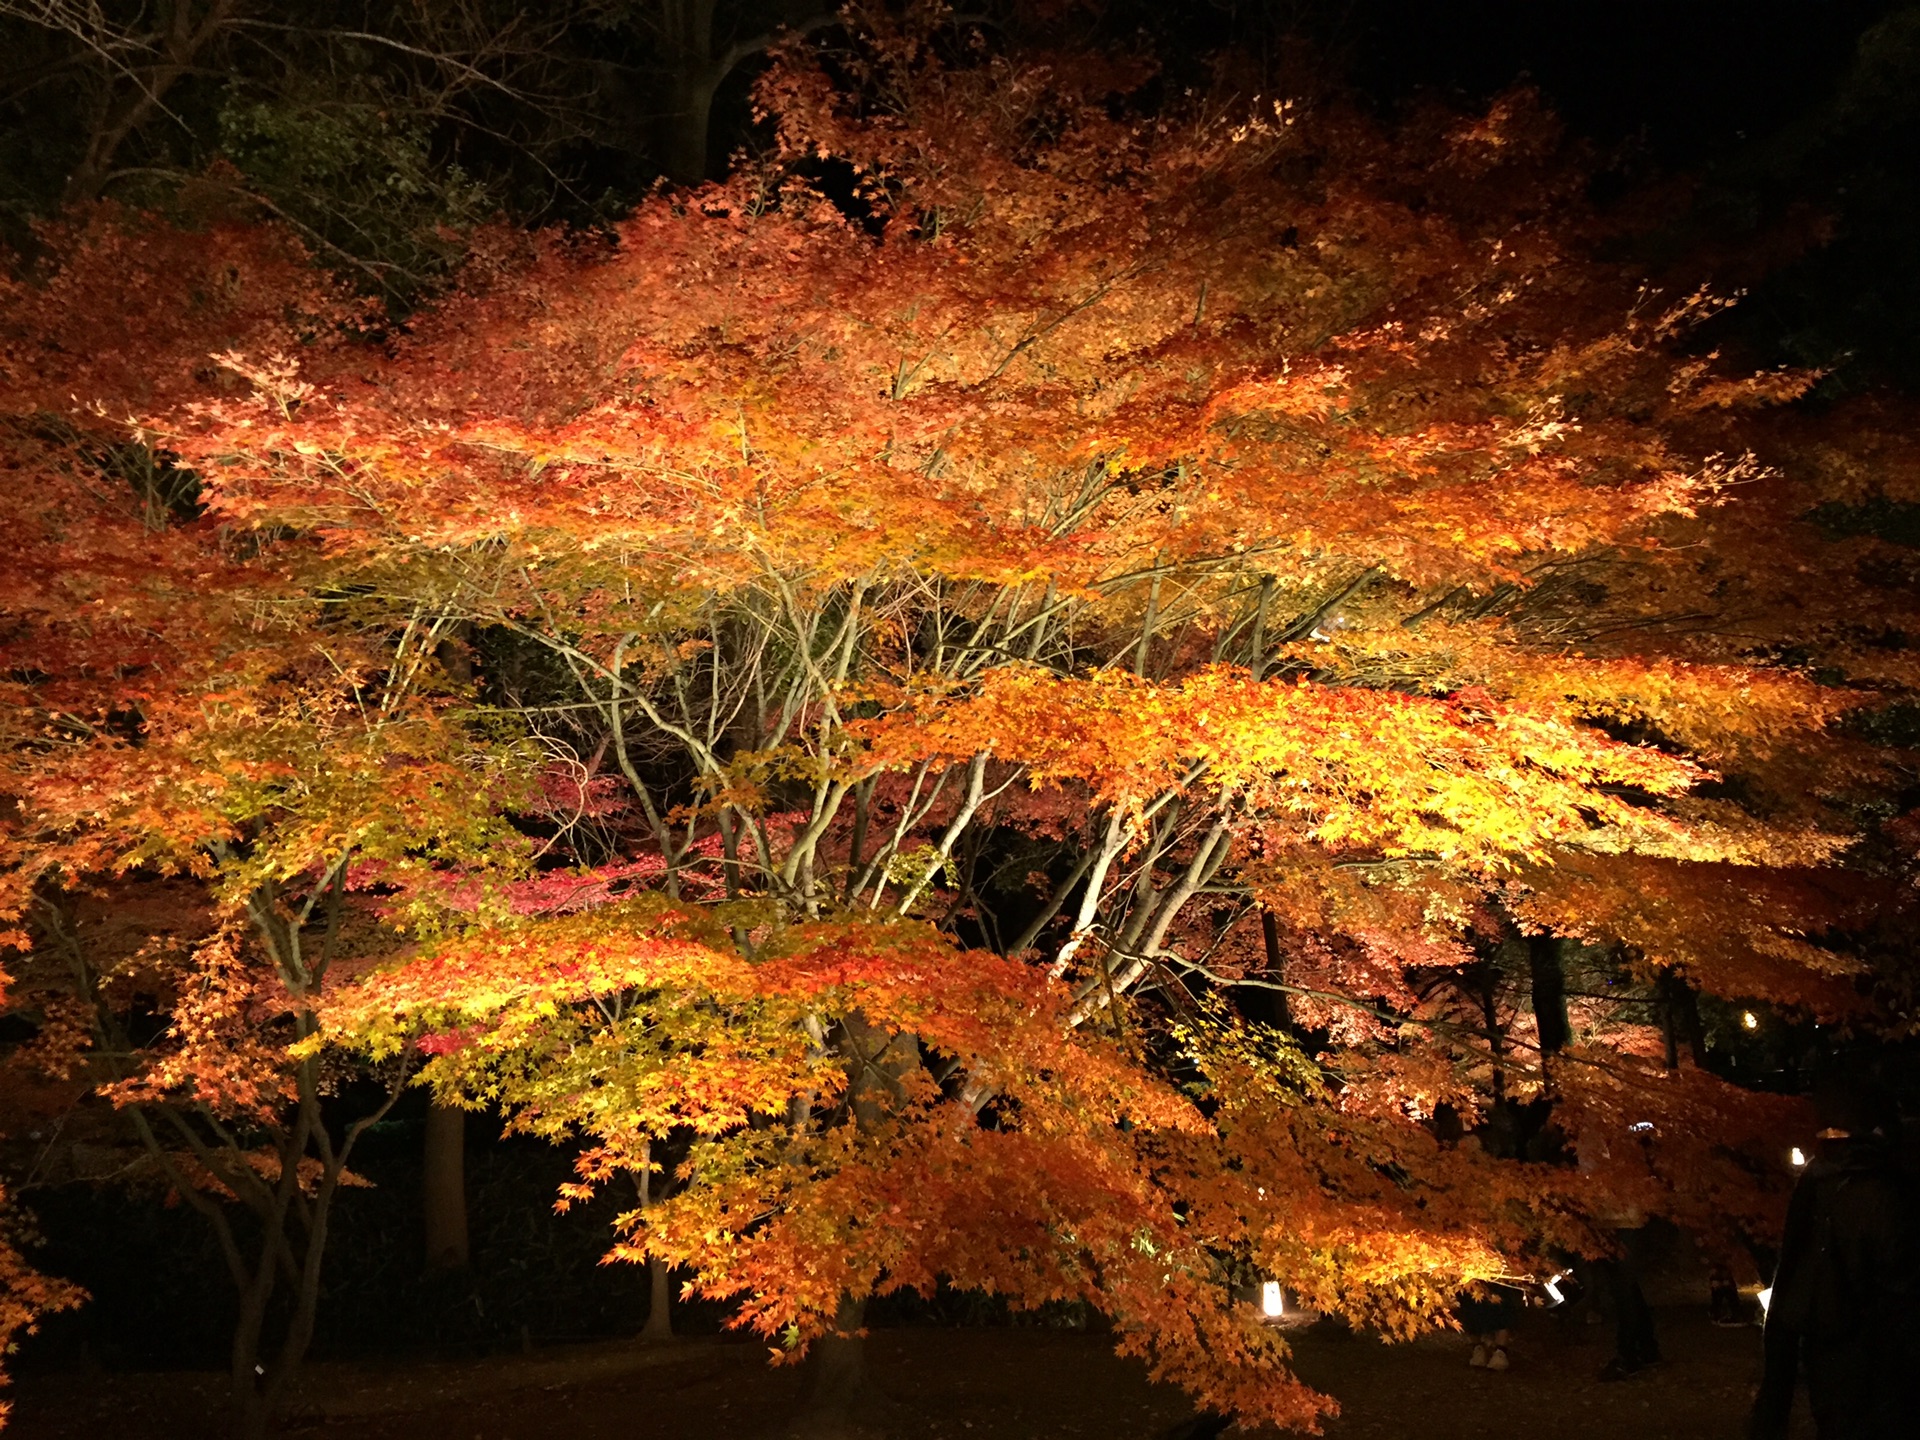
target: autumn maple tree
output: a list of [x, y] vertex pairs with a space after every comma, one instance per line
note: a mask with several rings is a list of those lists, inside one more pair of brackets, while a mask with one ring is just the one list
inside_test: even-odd
[[[16, 415], [72, 415], [72, 394], [108, 407], [14, 440], [10, 532], [67, 580], [7, 595], [16, 640], [15, 906], [41, 907], [29, 977], [129, 888], [171, 887], [199, 920], [179, 944], [73, 961], [91, 1015], [111, 1017], [113, 987], [158, 997], [171, 1028], [99, 1081], [209, 1214], [257, 1190], [307, 1238], [235, 1269], [242, 1287], [309, 1267], [348, 1156], [321, 1098], [350, 1074], [388, 1098], [407, 1080], [582, 1150], [573, 1197], [637, 1174], [657, 1198], [625, 1218], [615, 1255], [664, 1261], [789, 1355], [822, 1345], [822, 1423], [846, 1423], [868, 1297], [941, 1284], [1102, 1311], [1123, 1351], [1246, 1421], [1310, 1427], [1333, 1403], [1297, 1380], [1246, 1287], [1274, 1277], [1303, 1305], [1403, 1336], [1446, 1321], [1461, 1288], [1605, 1251], [1622, 1214], [1666, 1215], [1729, 1256], [1776, 1221], [1796, 1105], [1718, 1080], [1694, 1054], [1702, 997], [1736, 997], [1839, 1020], [1868, 1003], [1843, 933], [1896, 867], [1873, 830], [1881, 761], [1852, 714], [1908, 686], [1894, 585], [1805, 517], [1819, 502], [1884, 494], [1904, 473], [1792, 414], [1814, 376], [1738, 370], [1698, 339], [1724, 299], [1614, 258], [1623, 220], [1590, 209], [1579, 152], [1524, 93], [1475, 118], [1420, 112], [1390, 131], [1334, 105], [1144, 101], [1146, 66], [1034, 55], [946, 60], [920, 36], [883, 27], [827, 74], [795, 49], [761, 86], [773, 148], [723, 184], [653, 198], [607, 236], [493, 236], [444, 302], [374, 337], [341, 298], [275, 270], [259, 313], [155, 276], [152, 330], [181, 339], [135, 377], [76, 371], [37, 396], [55, 319], [11, 372]], [[163, 525], [105, 486], [103, 434], [195, 485]], [[109, 218], [69, 241], [69, 275], [132, 233]]]
[[8, 786], [7, 940], [22, 951], [11, 1003], [37, 1017], [40, 1034], [13, 1063], [75, 1092], [108, 1098], [144, 1157], [135, 1171], [208, 1217], [235, 1287], [239, 1315], [232, 1355], [236, 1434], [261, 1434], [311, 1335], [331, 1206], [340, 1186], [360, 1183], [347, 1164], [357, 1137], [402, 1091], [406, 1063], [356, 1079], [287, 1047], [316, 1029], [319, 988], [357, 919], [341, 905], [352, 864], [472, 863], [502, 844], [499, 793], [518, 790], [512, 747], [473, 733], [417, 680], [430, 657], [367, 636], [331, 618], [343, 601], [288, 548], [249, 543], [202, 510], [192, 476], [126, 428], [139, 409], [190, 403], [221, 382], [203, 347], [210, 338], [277, 350], [355, 329], [359, 310], [284, 235], [226, 222], [193, 234], [106, 209], [44, 235], [58, 268], [9, 286], [5, 353], [7, 505], [0, 527], [11, 555], [5, 581]]

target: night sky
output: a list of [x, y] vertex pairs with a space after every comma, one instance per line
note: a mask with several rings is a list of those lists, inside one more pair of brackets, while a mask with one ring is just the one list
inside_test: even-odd
[[1920, 75], [1920, 6], [1885, 0], [1617, 0], [1608, 3], [1526, 0], [1320, 0], [1266, 5], [1179, 5], [1148, 26], [1168, 54], [1195, 58], [1214, 46], [1270, 59], [1286, 51], [1276, 34], [1291, 27], [1314, 37], [1308, 67], [1389, 110], [1424, 96], [1471, 107], [1519, 83], [1536, 86], [1572, 129], [1593, 141], [1605, 158], [1599, 181], [1618, 193], [1683, 174], [1695, 181], [1691, 209], [1676, 214], [1663, 248], [1760, 246], [1773, 227], [1814, 214], [1829, 222], [1830, 243], [1754, 284], [1747, 304], [1721, 328], [1751, 348], [1759, 362], [1810, 365], [1833, 370], [1829, 395], [1877, 383], [1920, 384]]

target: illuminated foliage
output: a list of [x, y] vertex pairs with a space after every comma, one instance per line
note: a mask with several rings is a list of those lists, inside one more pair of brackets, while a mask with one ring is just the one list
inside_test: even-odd
[[[203, 512], [160, 528], [107, 514], [69, 439], [17, 441], [7, 523], [17, 546], [60, 548], [62, 585], [6, 597], [17, 622], [19, 908], [35, 887], [193, 876], [214, 919], [166, 989], [175, 1030], [112, 1094], [130, 1107], [185, 1093], [221, 1115], [297, 1110], [328, 1064], [414, 1065], [439, 1096], [585, 1146], [573, 1199], [672, 1150], [677, 1190], [624, 1220], [616, 1256], [665, 1258], [788, 1352], [856, 1321], [864, 1296], [949, 1281], [1029, 1306], [1083, 1299], [1112, 1317], [1120, 1343], [1215, 1407], [1298, 1426], [1327, 1411], [1235, 1289], [1273, 1275], [1308, 1304], [1403, 1336], [1446, 1321], [1463, 1284], [1550, 1267], [1635, 1214], [1665, 1213], [1725, 1250], [1771, 1221], [1794, 1104], [1738, 1090], [1677, 1052], [1674, 1015], [1697, 990], [1841, 1017], [1868, 1005], [1838, 934], [1872, 902], [1863, 844], [1883, 763], [1849, 716], [1907, 681], [1855, 551], [1802, 523], [1846, 467], [1772, 419], [1813, 377], [1736, 373], [1689, 342], [1723, 302], [1610, 262], [1574, 155], [1524, 94], [1476, 120], [1420, 115], [1392, 135], [1336, 108], [1134, 113], [1141, 70], [1029, 58], [946, 67], [908, 33], [880, 32], [837, 86], [792, 55], [761, 89], [779, 143], [726, 184], [651, 200], [609, 237], [496, 237], [449, 300], [377, 346], [354, 342], [333, 300], [279, 301], [132, 375], [81, 373], [72, 383], [196, 475]], [[1541, 986], [1577, 952], [1620, 986], [1557, 1014]], [[68, 276], [141, 239], [102, 223], [71, 238]]]
[[[328, 588], [298, 544], [237, 535], [203, 510], [194, 477], [129, 429], [125, 416], [196, 403], [221, 384], [207, 342], [287, 349], [349, 326], [356, 316], [282, 235], [238, 228], [187, 236], [105, 209], [51, 236], [58, 269], [8, 287], [1, 374], [6, 482], [0, 529], [10, 555], [0, 590], [0, 724], [7, 751], [0, 902], [9, 947], [24, 952], [14, 1003], [41, 1020], [39, 1040], [11, 1062], [16, 1071], [81, 1081], [119, 1110], [147, 1155], [147, 1169], [212, 1223], [240, 1302], [233, 1356], [235, 1433], [260, 1434], [310, 1336], [330, 1206], [339, 1186], [359, 1183], [347, 1163], [355, 1140], [382, 1107], [331, 1133], [324, 1105], [342, 1076], [287, 1046], [315, 1029], [314, 1000], [357, 921], [343, 903], [350, 866], [515, 863], [524, 852], [504, 814], [527, 784], [518, 748], [480, 732], [433, 695], [432, 632], [398, 644], [342, 616], [352, 599]], [[16, 1308], [61, 1300], [58, 1286], [15, 1282]], [[265, 1332], [283, 1287], [290, 1320], [271, 1350]], [[228, 1216], [232, 1204], [252, 1210], [258, 1238]], [[389, 1105], [406, 1078], [397, 1066], [382, 1078]], [[138, 1017], [151, 1012], [167, 1021], [152, 1039]]]

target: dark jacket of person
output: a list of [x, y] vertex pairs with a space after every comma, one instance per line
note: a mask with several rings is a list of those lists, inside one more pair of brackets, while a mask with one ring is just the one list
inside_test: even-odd
[[1758, 1440], [1784, 1437], [1798, 1375], [1803, 1367], [1821, 1440], [1892, 1440], [1913, 1434], [1914, 1374], [1920, 1359], [1915, 1308], [1920, 1302], [1920, 1248], [1916, 1244], [1913, 1185], [1891, 1148], [1876, 1141], [1846, 1141], [1808, 1167], [1791, 1198], [1765, 1329], [1765, 1376], [1756, 1402], [1751, 1433]]

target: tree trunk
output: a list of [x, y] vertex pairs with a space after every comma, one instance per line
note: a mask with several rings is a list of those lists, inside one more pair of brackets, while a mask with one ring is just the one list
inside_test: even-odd
[[650, 1344], [673, 1340], [671, 1313], [671, 1272], [666, 1263], [658, 1257], [648, 1257], [650, 1296], [648, 1316], [641, 1335], [642, 1340]]
[[814, 1342], [808, 1358], [811, 1386], [806, 1406], [787, 1433], [791, 1440], [851, 1440], [880, 1433], [876, 1412], [886, 1404], [869, 1386], [864, 1337], [860, 1333], [867, 1300], [843, 1294], [835, 1319], [835, 1332]]
[[1531, 936], [1528, 941], [1532, 1006], [1535, 1014], [1543, 1060], [1563, 1050], [1571, 1038], [1561, 954], [1562, 941], [1554, 935]]
[[260, 1344], [269, 1292], [255, 1284], [242, 1294], [240, 1312], [231, 1349], [230, 1404], [230, 1432], [234, 1440], [262, 1440], [267, 1432], [267, 1404], [260, 1385]]
[[[859, 1440], [886, 1434], [889, 1414], [899, 1409], [868, 1384], [863, 1327], [867, 1295], [842, 1292], [831, 1333], [814, 1342], [808, 1358], [813, 1382], [806, 1406], [787, 1433], [791, 1440]], [[840, 1018], [837, 1025], [838, 1046], [845, 1061], [850, 1082], [847, 1099], [857, 1125], [864, 1131], [877, 1127], [905, 1097], [907, 1078], [921, 1067], [918, 1037], [909, 1032], [890, 1032], [872, 1025], [856, 1010]]]
[[717, 80], [704, 63], [689, 62], [689, 71], [674, 75], [670, 91], [670, 109], [662, 118], [661, 154], [663, 171], [677, 184], [696, 185], [708, 179], [711, 108]]
[[[257, 1195], [252, 1207], [262, 1224], [258, 1257], [241, 1290], [239, 1315], [230, 1351], [230, 1423], [234, 1440], [261, 1440], [267, 1433], [275, 1396], [270, 1386], [263, 1343], [268, 1312], [282, 1276], [283, 1251], [289, 1268], [299, 1270], [299, 1258], [288, 1242], [287, 1223], [298, 1192], [298, 1161], [305, 1155], [315, 1111], [307, 1075], [303, 1075], [295, 1127], [279, 1144], [280, 1173], [270, 1193]], [[316, 1064], [310, 1060], [302, 1063], [303, 1072]]]
[[842, 1297], [835, 1319], [835, 1333], [822, 1338], [813, 1347], [813, 1382], [809, 1403], [810, 1409], [848, 1412], [865, 1388], [867, 1377], [863, 1336], [859, 1333], [864, 1319], [865, 1299], [847, 1295]]
[[[659, 1256], [648, 1256], [650, 1295], [649, 1313], [641, 1335], [642, 1342], [655, 1343], [672, 1340], [670, 1269]], [[650, 1140], [643, 1148], [641, 1172], [639, 1178], [639, 1198], [643, 1212], [652, 1205], [652, 1187], [651, 1144]]]
[[1499, 1021], [1498, 990], [1500, 971], [1495, 964], [1483, 962], [1471, 974], [1475, 982], [1475, 994], [1481, 1009], [1492, 1063], [1491, 1086], [1494, 1106], [1503, 1106], [1506, 1100], [1505, 1033]]
[[708, 133], [712, 97], [721, 77], [714, 51], [714, 0], [663, 0], [657, 13], [663, 49], [666, 110], [659, 117], [657, 143], [662, 169], [675, 183], [693, 185], [707, 179]]
[[1695, 991], [1681, 974], [1670, 969], [1661, 974], [1662, 1015], [1667, 1069], [1678, 1069], [1680, 1042], [1684, 1040], [1694, 1064], [1703, 1069], [1707, 1068], [1705, 1039]]
[[[1272, 911], [1263, 908], [1261, 917], [1263, 939], [1268, 979], [1275, 984], [1285, 984], [1284, 957], [1281, 948], [1277, 920]], [[1256, 990], [1248, 993], [1263, 998], [1268, 1013], [1260, 1018], [1291, 1036], [1298, 1038], [1294, 1028], [1287, 992], [1276, 990]]]
[[[95, 199], [109, 177], [116, 156], [125, 142], [151, 118], [167, 113], [162, 100], [177, 82], [193, 73], [196, 57], [230, 23], [236, 0], [214, 0], [196, 24], [191, 0], [174, 0], [166, 34], [147, 59], [112, 65], [104, 76], [109, 88], [105, 106], [97, 119], [83, 157], [68, 178], [62, 200], [70, 206]], [[131, 81], [131, 92], [115, 104], [113, 86], [123, 75]]]
[[465, 1111], [433, 1103], [429, 1108], [425, 1132], [423, 1201], [427, 1272], [442, 1274], [466, 1269], [470, 1262], [469, 1239], [464, 1178], [464, 1147]]

